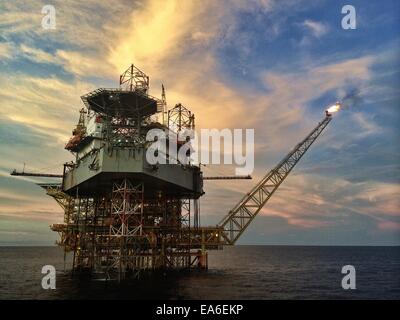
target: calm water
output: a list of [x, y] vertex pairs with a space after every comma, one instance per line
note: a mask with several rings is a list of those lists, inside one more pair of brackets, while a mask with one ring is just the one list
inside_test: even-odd
[[[60, 248], [52, 247], [0, 247], [0, 299], [7, 299], [220, 299], [400, 299], [400, 247], [305, 247], [283, 246], [237, 246], [210, 253], [208, 271], [173, 274], [121, 284], [113, 282], [96, 281], [85, 279], [73, 279], [63, 272], [63, 254]], [[57, 270], [57, 290], [42, 290], [41, 285], [41, 267], [46, 264], [54, 265]], [[341, 287], [341, 267], [348, 264], [354, 265], [357, 272], [357, 289], [345, 291]]]

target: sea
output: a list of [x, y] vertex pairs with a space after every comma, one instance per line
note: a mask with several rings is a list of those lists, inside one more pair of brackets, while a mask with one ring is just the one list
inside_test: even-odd
[[[54, 247], [0, 247], [0, 299], [37, 299], [41, 300], [96, 299], [130, 299], [134, 300], [151, 299], [166, 299], [170, 300], [187, 299], [302, 299], [400, 299], [400, 247], [304, 246], [232, 246], [220, 251], [209, 252], [209, 269], [204, 271], [195, 270], [187, 272], [164, 273], [145, 277], [139, 280], [128, 280], [121, 282], [74, 276], [70, 273], [71, 257], [67, 257], [65, 265], [62, 248]], [[53, 265], [56, 270], [56, 289], [43, 289], [41, 284], [43, 275], [41, 272], [44, 265]], [[342, 268], [347, 265], [354, 266], [356, 289], [342, 289], [342, 279], [347, 275], [342, 273]]]

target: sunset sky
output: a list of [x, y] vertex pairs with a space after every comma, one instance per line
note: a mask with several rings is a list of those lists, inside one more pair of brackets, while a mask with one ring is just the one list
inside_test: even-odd
[[[372, 245], [400, 245], [400, 91], [400, 1], [261, 0], [143, 1], [76, 1], [26, 1], [14, 0], [0, 2], [0, 245], [52, 245], [58, 236], [48, 228], [49, 224], [62, 221], [62, 209], [33, 182], [52, 181], [9, 176], [11, 169], [21, 170], [25, 162], [27, 170], [61, 173], [63, 163], [73, 158], [63, 148], [79, 118], [78, 110], [83, 106], [80, 96], [99, 87], [117, 87], [120, 73], [133, 63], [150, 76], [150, 95], [160, 97], [162, 82], [166, 87], [168, 106], [181, 102], [195, 113], [197, 128], [254, 128], [256, 150], [253, 180], [225, 181], [207, 181], [201, 203], [203, 225], [216, 224], [243, 195], [323, 118], [325, 108], [352, 91], [359, 92], [353, 104], [337, 115], [242, 237], [238, 244]], [[341, 29], [342, 6], [349, 3], [357, 9], [357, 27], [354, 31]], [[42, 29], [42, 6], [52, 3], [56, 10], [56, 30]], [[207, 174], [233, 174], [233, 167], [211, 166], [204, 169]]]

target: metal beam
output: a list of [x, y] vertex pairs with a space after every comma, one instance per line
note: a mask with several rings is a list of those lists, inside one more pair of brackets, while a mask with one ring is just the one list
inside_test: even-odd
[[253, 178], [249, 175], [241, 176], [237, 175], [239, 176], [209, 176], [203, 177], [203, 180], [228, 180], [245, 179], [251, 179]]
[[248, 193], [242, 199], [221, 221], [218, 225], [224, 229], [222, 235], [227, 245], [233, 245], [270, 198], [278, 188], [311, 145], [318, 137], [331, 120], [332, 118], [330, 114], [327, 114], [323, 121], [318, 124], [305, 139], [301, 142], [273, 169]]
[[14, 169], [10, 174], [10, 175], [15, 176], [25, 176], [42, 177], [60, 178], [64, 177], [62, 176], [64, 175], [59, 174], [37, 173], [31, 172], [19, 172]]

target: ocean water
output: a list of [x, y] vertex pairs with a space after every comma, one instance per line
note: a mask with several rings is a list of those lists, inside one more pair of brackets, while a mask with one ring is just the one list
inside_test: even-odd
[[[113, 281], [101, 281], [72, 277], [68, 271], [64, 272], [63, 250], [56, 247], [0, 247], [0, 299], [400, 299], [400, 247], [320, 247], [298, 246], [236, 246], [209, 253], [209, 270], [202, 271], [181, 272], [150, 277], [137, 281], [127, 281], [120, 284]], [[56, 290], [44, 290], [41, 286], [41, 267], [47, 264], [55, 266], [57, 273]], [[344, 290], [341, 286], [342, 275], [341, 270], [343, 265], [353, 265], [356, 270], [356, 290]], [[67, 261], [68, 268], [71, 257]]]

